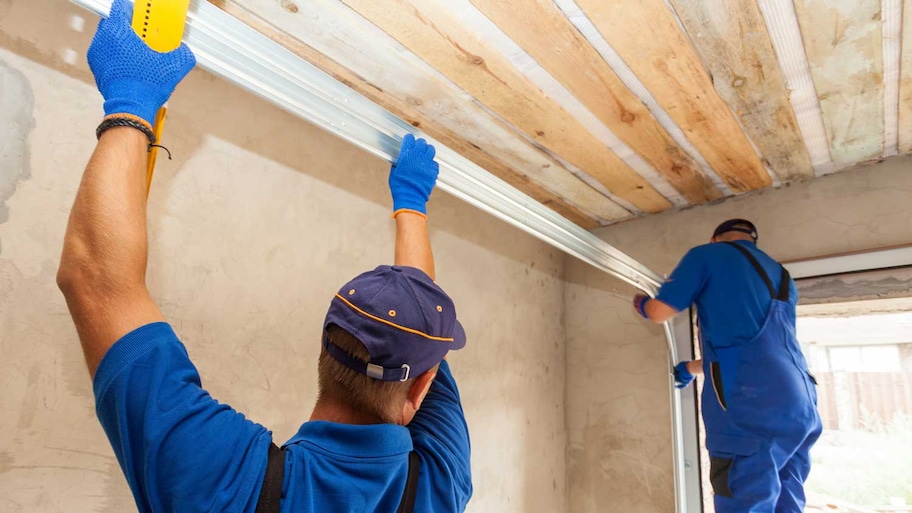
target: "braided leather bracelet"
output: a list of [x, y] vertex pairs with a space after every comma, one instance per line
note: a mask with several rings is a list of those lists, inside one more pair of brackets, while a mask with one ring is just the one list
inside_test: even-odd
[[103, 133], [109, 129], [117, 127], [128, 127], [136, 129], [144, 133], [149, 140], [151, 146], [156, 144], [156, 137], [151, 127], [139, 118], [130, 117], [119, 115], [106, 117], [96, 129], [96, 136], [99, 140]]

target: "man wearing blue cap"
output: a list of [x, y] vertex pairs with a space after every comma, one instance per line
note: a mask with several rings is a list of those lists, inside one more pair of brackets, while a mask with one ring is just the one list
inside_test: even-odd
[[756, 227], [748, 220], [732, 218], [717, 227], [709, 244], [691, 249], [663, 285], [655, 300], [639, 293], [634, 299], [635, 310], [645, 318], [661, 324], [695, 303], [698, 311], [703, 357], [702, 362], [681, 362], [673, 369], [677, 387], [686, 387], [698, 372], [711, 377], [703, 390], [701, 404], [711, 465], [710, 474], [716, 513], [802, 513], [805, 503], [803, 485], [810, 471], [809, 451], [820, 435], [822, 427], [816, 404], [816, 383], [810, 374], [795, 333], [797, 290], [786, 269], [756, 246], [758, 235]]
[[438, 175], [434, 147], [407, 134], [389, 178], [396, 225], [395, 266], [383, 266], [354, 278], [333, 296], [325, 321], [318, 369], [319, 397], [310, 419], [281, 449], [273, 444], [271, 432], [211, 397], [201, 386], [200, 377], [183, 346], [154, 303], [144, 282], [147, 254], [145, 165], [148, 148], [155, 142], [151, 127], [153, 116], [196, 62], [186, 45], [166, 55], [151, 51], [130, 29], [130, 4], [125, 0], [115, 0], [110, 17], [101, 21], [89, 52], [89, 63], [105, 101], [105, 118], [97, 131], [99, 143], [86, 169], [70, 216], [58, 278], [77, 329], [93, 381], [97, 413], [141, 512], [186, 511], [249, 512], [463, 512], [472, 493], [469, 436], [456, 384], [444, 358], [448, 351], [462, 348], [467, 340], [451, 299], [434, 281], [434, 264], [427, 230], [426, 205]]

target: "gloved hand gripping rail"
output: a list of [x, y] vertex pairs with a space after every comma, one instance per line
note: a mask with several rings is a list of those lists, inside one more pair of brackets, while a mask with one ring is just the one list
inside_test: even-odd
[[[104, 99], [105, 120], [97, 131], [99, 137], [106, 129], [116, 126], [129, 126], [145, 133], [150, 142], [147, 170], [147, 195], [153, 174], [166, 112], [165, 104], [180, 81], [195, 65], [195, 58], [186, 45], [181, 43], [190, 0], [142, 0], [134, 7], [126, 0], [116, 0], [111, 7], [110, 16], [102, 20], [88, 53], [88, 63], [96, 78], [96, 84]], [[132, 28], [135, 36], [125, 36], [123, 32]]]

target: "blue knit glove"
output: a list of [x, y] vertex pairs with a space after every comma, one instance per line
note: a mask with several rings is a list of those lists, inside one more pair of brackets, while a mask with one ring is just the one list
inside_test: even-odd
[[196, 60], [189, 48], [183, 43], [178, 49], [168, 53], [160, 53], [149, 48], [131, 28], [132, 4], [125, 0], [114, 0], [109, 17], [101, 20], [87, 55], [89, 66], [95, 76], [96, 84], [105, 100], [104, 107], [106, 116], [117, 114], [126, 114], [138, 117], [152, 125], [158, 110], [169, 98], [178, 84], [195, 66]]
[[402, 141], [400, 152], [397, 161], [391, 168], [389, 179], [389, 186], [392, 194], [394, 214], [404, 210], [416, 211], [426, 216], [426, 204], [435, 185], [439, 170], [439, 166], [434, 160], [436, 150], [423, 139], [415, 139], [412, 134], [406, 134]]
[[688, 361], [682, 361], [674, 367], [675, 386], [679, 389], [684, 389], [694, 381], [695, 377], [694, 375], [690, 373], [687, 367]]

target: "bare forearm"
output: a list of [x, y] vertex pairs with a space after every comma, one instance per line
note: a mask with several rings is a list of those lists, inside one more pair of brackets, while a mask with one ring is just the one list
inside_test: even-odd
[[145, 167], [148, 141], [142, 133], [132, 128], [113, 128], [103, 134], [93, 155], [85, 170], [69, 220], [58, 277], [59, 284], [64, 293], [82, 342], [90, 372], [94, 371], [107, 349], [121, 336], [152, 319], [160, 320], [161, 316], [152, 304], [145, 286], [145, 274], [147, 258]]
[[144, 171], [148, 142], [140, 131], [129, 128], [115, 128], [104, 133], [84, 173], [71, 213], [65, 239], [61, 267], [90, 264], [89, 268], [80, 270], [90, 273], [98, 279], [100, 285], [143, 282], [147, 256], [145, 182]]
[[702, 375], [703, 373], [702, 360], [694, 360], [687, 363], [687, 371], [693, 375]]
[[656, 323], [663, 323], [677, 315], [678, 312], [675, 309], [663, 302], [655, 299], [651, 299], [646, 303], [645, 308], [646, 312], [648, 315], [649, 319]]
[[400, 212], [396, 217], [396, 228], [395, 265], [414, 267], [422, 270], [435, 280], [435, 269], [433, 255], [430, 242], [426, 218], [410, 212]]

